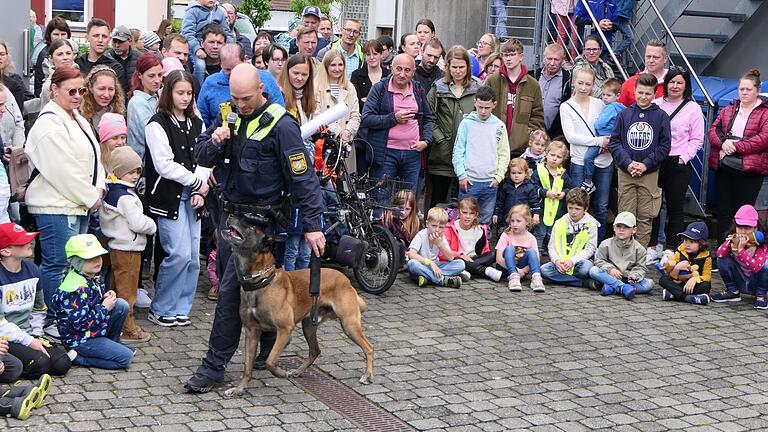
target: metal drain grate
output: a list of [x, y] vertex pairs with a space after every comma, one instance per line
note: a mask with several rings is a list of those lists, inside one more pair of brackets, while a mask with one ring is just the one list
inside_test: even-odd
[[[398, 418], [339, 382], [313, 367], [309, 367], [301, 377], [290, 378], [290, 381], [332, 409], [351, 423], [366, 432], [385, 432], [412, 431], [416, 430]], [[280, 366], [284, 368], [296, 368], [301, 364], [301, 360], [297, 358], [279, 359]]]

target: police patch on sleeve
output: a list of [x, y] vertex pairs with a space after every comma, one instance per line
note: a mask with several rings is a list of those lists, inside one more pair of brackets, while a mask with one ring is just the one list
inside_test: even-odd
[[302, 174], [306, 171], [308, 167], [305, 155], [302, 151], [301, 153], [297, 153], [289, 155], [290, 168], [292, 173], [296, 175]]

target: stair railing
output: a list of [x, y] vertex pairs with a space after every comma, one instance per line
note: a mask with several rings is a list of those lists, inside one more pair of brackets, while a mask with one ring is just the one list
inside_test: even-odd
[[607, 50], [610, 56], [614, 63], [617, 67], [623, 78], [626, 81], [629, 77], [624, 68], [624, 67], [618, 59], [611, 45], [607, 39], [604, 32], [600, 27], [599, 23], [590, 8], [587, 0], [579, 0], [584, 6], [592, 22], [594, 31], [596, 31]]

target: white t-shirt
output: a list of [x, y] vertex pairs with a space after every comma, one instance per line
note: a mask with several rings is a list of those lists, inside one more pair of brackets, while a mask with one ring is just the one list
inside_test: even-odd
[[455, 226], [457, 231], [462, 250], [464, 251], [465, 255], [473, 258], [477, 256], [475, 249], [477, 243], [483, 235], [483, 229], [477, 226], [472, 227], [467, 230], [462, 229], [458, 221]]
[[[439, 249], [436, 244], [430, 244], [428, 234], [428, 229], [425, 228], [418, 232], [413, 239], [409, 246], [409, 249], [413, 249], [417, 251], [418, 254], [433, 261], [437, 261], [438, 259]], [[450, 249], [446, 238], [443, 236], [442, 240], [446, 249]]]

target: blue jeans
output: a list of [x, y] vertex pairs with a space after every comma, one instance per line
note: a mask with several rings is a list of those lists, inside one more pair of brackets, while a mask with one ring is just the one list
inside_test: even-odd
[[753, 294], [756, 296], [765, 296], [768, 289], [768, 262], [763, 266], [759, 272], [753, 273], [749, 279], [746, 278], [739, 265], [731, 255], [724, 258], [717, 258], [717, 265], [726, 288], [727, 292], [737, 292], [749, 294]]
[[545, 255], [548, 250], [548, 245], [552, 227], [546, 226], [542, 220], [539, 224], [534, 227], [533, 234], [537, 241], [537, 244], [539, 249], [540, 255]]
[[550, 281], [560, 284], [578, 286], [582, 286], [582, 280], [589, 278], [589, 271], [593, 264], [590, 260], [582, 260], [575, 264], [573, 275], [564, 274], [559, 272], [553, 262], [546, 263], [541, 268], [541, 274], [544, 279]]
[[109, 315], [107, 332], [105, 337], [90, 338], [73, 349], [78, 353], [73, 363], [79, 366], [100, 368], [103, 369], [123, 369], [127, 368], [131, 361], [134, 354], [133, 350], [120, 343], [120, 337], [125, 319], [127, 316], [129, 308], [128, 303], [122, 299], [117, 299], [115, 306]]
[[[414, 150], [405, 150], [387, 149], [384, 162], [374, 177], [379, 178], [386, 176], [391, 179], [398, 178], [406, 182], [407, 188], [417, 194], [417, 187], [419, 179], [419, 174], [421, 170], [421, 152]], [[386, 197], [387, 201], [390, 198]]]
[[[590, 198], [591, 204], [595, 211], [594, 217], [599, 222], [598, 233], [598, 243], [604, 239], [607, 223], [607, 215], [612, 176], [614, 172], [614, 166], [613, 163], [607, 167], [603, 168], [596, 167], [593, 179], [596, 189]], [[570, 173], [573, 186], [583, 184], [584, 178], [584, 167], [571, 162], [571, 168]]]
[[630, 20], [619, 18], [619, 24], [617, 27], [618, 31], [622, 34], [622, 38], [620, 43], [618, 47], [613, 51], [617, 54], [623, 53], [625, 51], [630, 47], [634, 39], [634, 35], [632, 29]]
[[[618, 279], [612, 276], [607, 272], [597, 266], [593, 266], [589, 271], [589, 276], [595, 281], [600, 282], [613, 288], [618, 292], [621, 292], [621, 287], [625, 284], [629, 283], [627, 279], [628, 278]], [[653, 287], [653, 281], [649, 279], [645, 278], [632, 284], [635, 288], [635, 294], [643, 294], [651, 292]]]
[[35, 214], [34, 217], [40, 233], [39, 238], [42, 256], [42, 262], [40, 266], [40, 276], [39, 285], [43, 290], [45, 302], [48, 307], [47, 315], [50, 319], [54, 316], [51, 299], [54, 292], [58, 289], [68, 270], [69, 266], [65, 251], [65, 244], [74, 235], [86, 233], [88, 228], [88, 216], [79, 216]]
[[[597, 146], [589, 146], [586, 151], [584, 157], [583, 173], [584, 181], [588, 181], [594, 183], [593, 179], [596, 167], [595, 168], [594, 162], [600, 152], [601, 147]], [[573, 187], [579, 187], [581, 183], [576, 184], [574, 183]]]
[[286, 237], [285, 244], [284, 258], [283, 271], [291, 271], [305, 269], [309, 267], [309, 263], [311, 251], [309, 246], [304, 239], [303, 234], [290, 234]]
[[495, 13], [497, 17], [495, 34], [500, 38], [507, 37], [507, 30], [506, 26], [507, 18], [507, 12], [506, 10], [507, 0], [493, 0], [493, 5]]
[[443, 278], [438, 278], [432, 270], [431, 266], [427, 266], [418, 261], [412, 259], [408, 261], [407, 266], [408, 271], [412, 279], [417, 279], [419, 275], [424, 277], [429, 281], [435, 284], [439, 283], [446, 277], [459, 275], [465, 268], [465, 264], [463, 260], [459, 259], [455, 259], [449, 262], [439, 261], [441, 262], [435, 261], [435, 262], [441, 270], [443, 275]]
[[205, 77], [206, 71], [206, 63], [205, 59], [201, 59], [196, 56], [195, 53], [190, 52], [189, 58], [193, 63], [194, 67], [193, 71], [193, 75], [197, 78], [201, 86], [205, 80], [206, 76]]
[[518, 261], [516, 258], [516, 246], [508, 246], [503, 252], [503, 256], [505, 261], [506, 267], [497, 266], [502, 272], [502, 277], [507, 277], [513, 273], [517, 273], [519, 268], [520, 269], [530, 266], [530, 270], [529, 274], [541, 273], [540, 262], [536, 251], [532, 249], [527, 249], [522, 257]]
[[496, 197], [498, 189], [497, 187], [491, 187], [491, 181], [486, 182], [473, 182], [468, 187], [467, 193], [460, 189], [458, 195], [459, 200], [469, 196], [477, 199], [480, 208], [479, 217], [480, 224], [490, 225], [491, 222], [496, 201]]
[[150, 307], [151, 312], [159, 316], [167, 316], [188, 315], [194, 299], [200, 269], [199, 254], [201, 225], [191, 204], [186, 189], [179, 204], [178, 218], [174, 220], [162, 217], [158, 217], [158, 237], [166, 256], [160, 265], [155, 286], [155, 294]]

